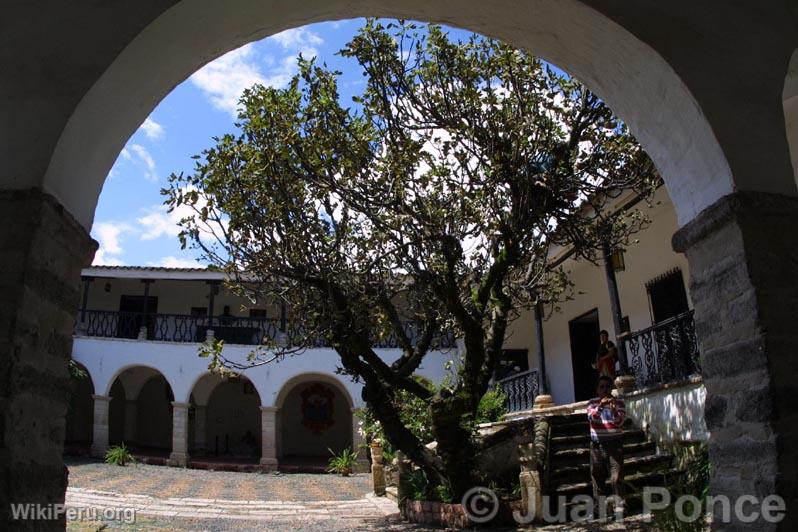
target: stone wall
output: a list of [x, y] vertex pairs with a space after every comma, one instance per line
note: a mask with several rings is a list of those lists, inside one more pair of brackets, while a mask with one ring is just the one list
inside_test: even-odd
[[[705, 414], [707, 429], [711, 432], [710, 458], [714, 468], [711, 491], [733, 497], [748, 494], [761, 498], [774, 492], [786, 500], [785, 529], [794, 529], [798, 516], [794, 510], [798, 505], [798, 449], [795, 445], [798, 428], [798, 410], [794, 407], [798, 393], [794, 356], [798, 338], [794, 309], [798, 301], [798, 283], [794, 280], [798, 269], [798, 199], [764, 193], [738, 193], [726, 197], [705, 211], [675, 234], [673, 240], [674, 250], [686, 252], [691, 268], [691, 286], [695, 312], [696, 331], [700, 344], [704, 383], [707, 391]], [[770, 529], [776, 525], [756, 522], [732, 524], [736, 528]]]
[[10, 518], [10, 503], [63, 503], [68, 473], [62, 459], [68, 392], [67, 361], [70, 355], [75, 314], [79, 300], [80, 269], [90, 263], [96, 244], [79, 224], [50, 196], [34, 190], [29, 191], [0, 191], [0, 288], [3, 304], [0, 308], [0, 529], [64, 529], [63, 519], [49, 522], [19, 522], [4, 525]]

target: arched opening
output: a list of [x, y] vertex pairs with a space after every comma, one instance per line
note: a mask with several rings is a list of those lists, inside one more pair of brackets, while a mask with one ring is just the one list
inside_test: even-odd
[[191, 408], [189, 415], [189, 450], [193, 457], [207, 456], [217, 460], [228, 462], [257, 462], [261, 454], [261, 402], [259, 394], [252, 382], [244, 376], [229, 378], [223, 378], [215, 374], [206, 374], [198, 380], [193, 389], [190, 400]]
[[[179, 3], [152, 22], [119, 55], [88, 92], [70, 118], [58, 142], [45, 176], [45, 189], [54, 193], [86, 226], [90, 224], [102, 184], [124, 144], [168, 92], [203, 65], [230, 50], [289, 28], [316, 22], [368, 16], [379, 16], [440, 22], [496, 37], [528, 50], [570, 72], [603, 98], [628, 125], [655, 161], [666, 180], [682, 224], [723, 195], [734, 191], [731, 171], [715, 135], [693, 96], [671, 66], [654, 50], [611, 19], [575, 0], [537, 3], [533, 14], [521, 5], [491, 10], [487, 15], [475, 3], [465, 0], [445, 4], [409, 1], [387, 5], [337, 0], [330, 2], [304, 2], [300, 8], [266, 2], [242, 2], [234, 9], [219, 3]], [[82, 186], [74, 187], [72, 181], [76, 175], [82, 176]], [[775, 183], [770, 189], [788, 188]]]
[[798, 183], [798, 49], [796, 49], [791, 58], [786, 75], [783, 92], [783, 98], [785, 125], [790, 154], [796, 182]]
[[337, 454], [347, 448], [352, 448], [354, 444], [353, 438], [352, 399], [345, 387], [334, 377], [321, 374], [303, 374], [292, 379], [284, 384], [277, 398], [277, 455], [282, 467], [325, 466], [332, 452]]
[[108, 418], [109, 445], [124, 443], [136, 451], [148, 454], [165, 455], [172, 447], [172, 404], [174, 397], [170, 384], [160, 372], [152, 368], [141, 366], [135, 366], [120, 372], [111, 385], [109, 393], [110, 399]]
[[87, 454], [93, 438], [93, 429], [94, 409], [92, 396], [95, 392], [94, 384], [88, 371], [83, 365], [75, 362], [75, 366], [78, 371], [70, 371], [70, 375], [68, 391], [69, 400], [67, 408], [65, 442], [65, 454]]

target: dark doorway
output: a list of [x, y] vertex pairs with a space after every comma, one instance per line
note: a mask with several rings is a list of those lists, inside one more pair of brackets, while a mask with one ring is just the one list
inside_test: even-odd
[[599, 334], [600, 330], [598, 312], [596, 308], [568, 322], [572, 356], [572, 361], [575, 401], [580, 401], [592, 398], [595, 394], [595, 388], [597, 376], [597, 371], [590, 365], [594, 362], [599, 345]]
[[681, 270], [677, 268], [666, 273], [646, 283], [646, 287], [650, 298], [653, 323], [659, 323], [683, 313], [689, 310], [686, 291]]
[[[123, 295], [120, 297], [119, 316], [117, 326], [117, 338], [123, 338], [136, 339], [140, 329], [144, 323], [144, 296]], [[158, 303], [158, 297], [148, 297], [146, 310], [147, 316], [147, 321], [148, 339], [153, 339], [154, 337], [156, 316]]]

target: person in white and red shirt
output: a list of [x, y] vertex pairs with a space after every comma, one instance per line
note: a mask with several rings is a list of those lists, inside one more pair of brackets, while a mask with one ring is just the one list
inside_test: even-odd
[[622, 500], [623, 466], [623, 431], [622, 427], [626, 414], [624, 400], [612, 396], [612, 379], [607, 376], [602, 376], [598, 379], [597, 390], [597, 397], [588, 402], [587, 412], [590, 428], [590, 465], [593, 490], [596, 501], [607, 495], [605, 485], [608, 475], [612, 486], [613, 495]]

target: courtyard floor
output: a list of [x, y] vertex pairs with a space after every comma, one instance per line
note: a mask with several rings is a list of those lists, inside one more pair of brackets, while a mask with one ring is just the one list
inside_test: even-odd
[[[69, 471], [69, 484], [66, 496], [67, 508], [84, 512], [84, 518], [68, 520], [67, 530], [84, 532], [104, 530], [149, 531], [180, 531], [273, 530], [302, 532], [383, 530], [388, 531], [429, 531], [429, 527], [404, 523], [399, 518], [397, 505], [389, 499], [370, 495], [370, 474], [357, 474], [347, 478], [328, 474], [264, 474], [186, 469], [142, 464], [120, 467], [89, 459], [65, 458]], [[620, 523], [540, 527], [535, 529], [555, 531], [646, 530], [651, 528], [637, 516]], [[501, 530], [530, 530], [512, 527]]]
[[[175, 468], [142, 464], [123, 467], [110, 465], [94, 460], [66, 458], [70, 478], [66, 501], [68, 507], [85, 510], [95, 508], [107, 513], [108, 520], [92, 519], [93, 515], [70, 521], [67, 529], [77, 531], [107, 529], [142, 530], [371, 530], [377, 528], [403, 527], [391, 514], [398, 514], [397, 505], [389, 499], [369, 496], [370, 475], [362, 474], [345, 477], [323, 474], [272, 474], [225, 472]], [[113, 515], [111, 509], [119, 509], [119, 514]], [[135, 510], [135, 522], [130, 517]]]

